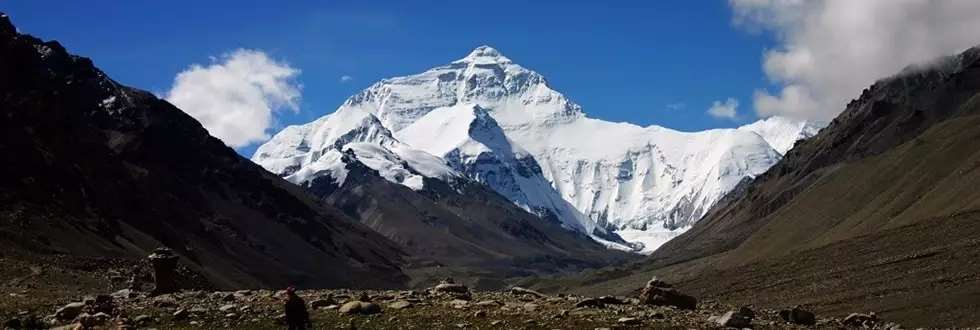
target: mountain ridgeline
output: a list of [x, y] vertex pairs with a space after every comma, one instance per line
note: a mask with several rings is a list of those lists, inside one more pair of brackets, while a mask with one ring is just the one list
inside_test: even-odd
[[58, 43], [18, 33], [5, 14], [0, 21], [0, 153], [0, 217], [0, 248], [4, 256], [44, 264], [65, 255], [75, 259], [102, 258], [140, 259], [160, 245], [174, 249], [189, 267], [215, 286], [225, 288], [297, 285], [307, 287], [395, 287], [405, 285], [409, 279], [401, 270], [406, 254], [390, 241], [336, 209], [319, 203], [304, 191], [243, 158], [208, 133], [197, 121], [168, 103], [147, 92], [120, 85], [94, 67], [91, 60], [70, 54]]
[[664, 241], [642, 239], [676, 234], [673, 230], [690, 226], [717, 201], [740, 182], [760, 174], [776, 162], [793, 142], [816, 133], [817, 125], [777, 117], [735, 129], [720, 129], [697, 132], [681, 132], [657, 126], [642, 127], [626, 123], [614, 123], [587, 117], [580, 106], [552, 88], [542, 75], [516, 64], [495, 49], [483, 45], [459, 60], [412, 75], [381, 80], [351, 97], [335, 111], [307, 124], [287, 127], [258, 149], [251, 160], [301, 186], [321, 176], [330, 176], [337, 185], [345, 185], [346, 171], [341, 155], [349, 150], [389, 181], [420, 191], [425, 177], [450, 183], [468, 181], [483, 184], [528, 212], [593, 238], [597, 242], [616, 249], [651, 251]]
[[666, 277], [701, 297], [721, 297], [733, 303], [752, 303], [776, 306], [806, 305], [828, 314], [843, 314], [855, 310], [877, 311], [886, 318], [912, 326], [966, 326], [977, 324], [976, 310], [980, 309], [980, 267], [975, 262], [980, 255], [980, 192], [976, 188], [980, 181], [980, 60], [980, 48], [971, 48], [960, 54], [906, 69], [869, 87], [818, 135], [796, 144], [776, 165], [711, 209], [693, 228], [663, 246], [642, 264], [619, 270], [614, 277], [575, 279], [561, 285], [586, 291], [633, 287], [654, 273]]

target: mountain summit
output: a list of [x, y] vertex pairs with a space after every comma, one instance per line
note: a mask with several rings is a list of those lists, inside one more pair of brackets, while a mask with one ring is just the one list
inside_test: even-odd
[[452, 63], [463, 63], [480, 65], [495, 64], [507, 64], [512, 63], [510, 59], [504, 56], [497, 50], [487, 45], [483, 45], [476, 48], [464, 58], [455, 61]]
[[[783, 151], [775, 150], [765, 137], [750, 129], [722, 129], [699, 132], [681, 132], [657, 126], [643, 127], [626, 123], [614, 123], [588, 117], [580, 106], [552, 88], [542, 75], [516, 64], [497, 50], [488, 46], [479, 46], [462, 59], [413, 75], [384, 79], [351, 97], [335, 112], [308, 124], [289, 127], [259, 148], [252, 160], [276, 173], [285, 174], [284, 168], [303, 169], [315, 165], [307, 155], [321, 151], [303, 148], [323, 140], [322, 134], [345, 124], [331, 119], [352, 112], [371, 114], [402, 143], [441, 158], [465, 177], [485, 184], [526, 210], [542, 217], [556, 219], [570, 229], [580, 231], [611, 246], [649, 251], [697, 220], [717, 201], [738, 184], [763, 172], [780, 159]], [[472, 127], [484, 114], [489, 116], [500, 137], [493, 142], [506, 148], [456, 149], [441, 144], [477, 145]], [[776, 131], [781, 133], [780, 150], [802, 136], [803, 125], [791, 120], [770, 120], [763, 132]], [[615, 232], [627, 234], [639, 244], [624, 244]], [[467, 133], [459, 136], [447, 132]]]

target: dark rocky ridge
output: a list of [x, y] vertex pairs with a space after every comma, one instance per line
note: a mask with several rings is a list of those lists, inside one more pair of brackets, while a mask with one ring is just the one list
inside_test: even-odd
[[362, 164], [352, 152], [344, 156], [349, 172], [344, 183], [339, 187], [330, 176], [319, 177], [305, 187], [312, 193], [395, 242], [412, 257], [406, 270], [413, 278], [413, 283], [424, 284], [451, 275], [478, 288], [493, 289], [504, 287], [509, 278], [573, 272], [638, 259], [637, 255], [608, 249], [582, 234], [562, 228], [557, 220], [538, 217], [516, 206], [504, 197], [485, 186], [471, 181], [462, 180], [451, 185], [440, 180], [426, 178], [423, 190], [417, 191], [386, 180], [374, 170]]
[[980, 48], [972, 48], [961, 54], [908, 70], [872, 85], [816, 137], [797, 143], [776, 166], [717, 205], [689, 231], [664, 245], [643, 263], [595, 272], [579, 278], [569, 278], [547, 286], [582, 292], [612, 292], [637, 285], [655, 273], [698, 297], [719, 299], [728, 303], [758, 303], [770, 307], [808, 305], [818, 312], [842, 317], [853, 311], [873, 311], [909, 326], [976, 326], [980, 321], [975, 312], [980, 306], [980, 266], [974, 261], [980, 259], [980, 191], [974, 188], [980, 185], [980, 53]]
[[393, 243], [331, 207], [319, 204], [302, 190], [263, 170], [209, 135], [199, 123], [170, 104], [146, 92], [119, 85], [93, 66], [90, 59], [72, 55], [55, 41], [45, 42], [17, 32], [5, 15], [0, 18], [0, 156], [0, 248], [5, 256], [44, 263], [56, 255], [141, 258], [160, 245], [173, 248], [187, 265], [219, 287], [277, 287], [287, 285], [326, 287], [391, 287], [403, 285], [408, 279], [399, 269], [404, 255]]

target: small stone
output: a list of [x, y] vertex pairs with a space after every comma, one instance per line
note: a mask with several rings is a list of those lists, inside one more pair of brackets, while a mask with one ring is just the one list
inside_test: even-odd
[[82, 311], [85, 306], [85, 304], [81, 302], [73, 302], [66, 305], [58, 309], [55, 313], [55, 317], [60, 320], [71, 320], [76, 318]]
[[478, 306], [484, 307], [489, 306], [502, 306], [503, 304], [498, 301], [494, 300], [486, 300], [475, 303]]
[[400, 300], [395, 302], [388, 305], [389, 308], [394, 309], [402, 309], [407, 308], [412, 306], [412, 303], [409, 302], [404, 300]]
[[153, 306], [164, 308], [177, 307], [178, 305], [176, 298], [169, 294], [166, 294], [158, 296], [153, 299]]
[[545, 296], [545, 295], [539, 292], [521, 287], [516, 286], [511, 288], [510, 292], [514, 295], [523, 296], [532, 296], [537, 298], [541, 298]]
[[633, 325], [641, 323], [640, 319], [633, 317], [625, 317], [617, 319], [619, 320], [616, 321], [621, 324], [629, 325]]
[[499, 325], [503, 323], [503, 321], [499, 320], [495, 320], [491, 322], [490, 323], [491, 326], [495, 326]]
[[228, 313], [224, 315], [226, 316], [224, 317], [229, 318], [236, 318], [238, 315], [235, 313]]
[[538, 310], [539, 306], [537, 304], [531, 303], [527, 303], [523, 305], [524, 310], [528, 311], [529, 312], [533, 312], [537, 310]]
[[134, 318], [133, 317], [133, 322], [139, 325], [142, 325], [148, 323], [152, 321], [152, 317], [149, 315], [142, 314], [144, 315], [139, 315]]
[[310, 302], [310, 308], [313, 309], [318, 309], [322, 307], [325, 307], [336, 304], [333, 300], [328, 298], [329, 299], [317, 299]]
[[488, 312], [481, 310], [474, 312], [474, 317], [481, 318], [486, 317]]
[[237, 306], [234, 304], [226, 304], [228, 305], [224, 305], [219, 308], [219, 311], [225, 313], [223, 312], [228, 312], [236, 308]]

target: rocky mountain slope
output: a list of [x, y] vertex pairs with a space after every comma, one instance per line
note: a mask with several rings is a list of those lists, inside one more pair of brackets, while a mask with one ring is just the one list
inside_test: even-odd
[[[456, 172], [469, 179], [484, 183], [522, 208], [540, 216], [559, 219], [566, 227], [586, 233], [609, 245], [623, 247], [615, 231], [644, 231], [631, 237], [657, 237], [646, 242], [648, 251], [664, 241], [657, 233], [687, 227], [701, 217], [708, 208], [744, 179], [765, 172], [797, 138], [812, 134], [807, 124], [786, 120], [771, 120], [755, 129], [726, 129], [687, 133], [656, 126], [642, 127], [625, 123], [612, 123], [587, 117], [581, 107], [550, 87], [543, 76], [516, 64], [493, 48], [482, 45], [463, 58], [415, 75], [382, 80], [348, 99], [337, 111], [308, 124], [288, 127], [259, 149], [252, 159], [274, 173], [289, 176], [298, 171], [313, 173], [332, 166], [334, 158], [319, 157], [340, 142], [323, 134], [350, 126], [341, 119], [356, 113], [372, 114], [375, 123], [407, 145], [445, 159]], [[374, 138], [375, 144], [384, 145], [387, 139], [361, 135], [356, 141]], [[774, 149], [766, 139], [778, 144], [779, 150]], [[639, 243], [631, 248], [644, 248]]]
[[696, 226], [655, 252], [645, 264], [625, 268], [583, 290], [597, 290], [634, 285], [655, 272], [683, 283], [679, 286], [702, 296], [718, 296], [734, 303], [764, 299], [770, 304], [807, 304], [821, 312], [841, 314], [847, 310], [866, 309], [913, 326], [976, 326], [980, 281], [978, 264], [980, 228], [980, 195], [975, 188], [980, 182], [980, 81], [980, 48], [973, 48], [925, 66], [915, 66], [874, 84], [848, 105], [845, 111], [814, 137], [796, 145], [778, 164], [709, 212]]
[[328, 287], [391, 287], [404, 285], [409, 279], [400, 270], [405, 254], [393, 243], [332, 207], [321, 205], [301, 189], [262, 169], [209, 135], [199, 123], [170, 104], [149, 93], [118, 84], [94, 67], [90, 59], [69, 54], [60, 44], [18, 33], [6, 15], [0, 15], [0, 154], [0, 237], [0, 250], [7, 266], [19, 261], [37, 266], [36, 271], [43, 273], [47, 263], [72, 264], [106, 265], [112, 260], [140, 259], [158, 246], [168, 246], [175, 250], [192, 272], [196, 272], [216, 287], [278, 287], [289, 285]]

